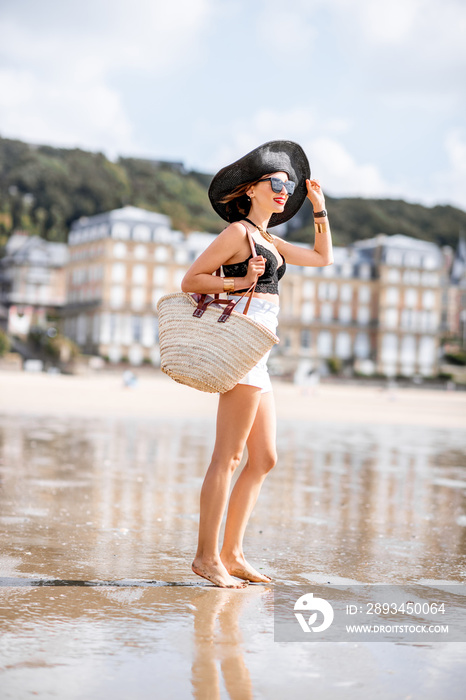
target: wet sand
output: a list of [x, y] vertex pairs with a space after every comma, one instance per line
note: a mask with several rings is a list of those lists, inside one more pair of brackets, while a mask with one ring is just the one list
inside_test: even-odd
[[265, 481], [246, 533], [245, 551], [252, 564], [274, 578], [272, 584], [251, 584], [246, 590], [222, 590], [195, 576], [189, 567], [196, 544], [199, 492], [213, 443], [217, 397], [193, 391], [162, 377], [141, 377], [136, 389], [123, 389], [120, 376], [71, 377], [1, 373], [0, 384], [0, 697], [15, 700], [29, 697], [78, 699], [221, 698], [355, 698], [378, 696], [381, 700], [463, 698], [465, 678], [465, 643], [287, 643], [274, 641], [274, 587], [368, 583], [439, 586], [466, 582], [466, 393], [409, 389], [383, 390], [364, 387], [322, 386], [308, 396], [294, 386], [274, 382], [278, 416], [278, 464]]

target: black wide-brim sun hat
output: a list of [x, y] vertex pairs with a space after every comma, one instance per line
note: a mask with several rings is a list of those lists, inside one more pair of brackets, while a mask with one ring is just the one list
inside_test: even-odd
[[209, 199], [215, 211], [226, 221], [230, 222], [227, 211], [227, 205], [219, 202], [239, 185], [257, 180], [268, 174], [281, 171], [286, 172], [290, 180], [295, 182], [295, 191], [288, 199], [282, 213], [273, 213], [267, 227], [271, 227], [284, 223], [293, 217], [301, 207], [307, 195], [306, 179], [310, 178], [310, 166], [307, 158], [301, 146], [295, 142], [278, 140], [265, 143], [250, 152], [235, 162], [222, 168], [214, 177], [209, 188]]

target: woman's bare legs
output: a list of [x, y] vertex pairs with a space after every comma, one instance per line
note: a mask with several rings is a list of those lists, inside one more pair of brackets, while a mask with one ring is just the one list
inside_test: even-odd
[[276, 422], [274, 398], [272, 391], [262, 394], [254, 422], [247, 440], [248, 460], [237, 480], [230, 497], [225, 528], [224, 540], [220, 555], [223, 563], [230, 574], [243, 579], [256, 582], [260, 581], [267, 582], [271, 580], [268, 576], [259, 573], [245, 560], [243, 549], [243, 539], [246, 526], [259, 494], [263, 482], [267, 474], [276, 463]]
[[228, 572], [221, 560], [218, 548], [219, 531], [229, 493], [232, 475], [239, 464], [261, 400], [261, 390], [256, 387], [238, 384], [230, 391], [220, 395], [217, 418], [216, 440], [211, 462], [207, 472], [201, 489], [199, 535], [197, 552], [191, 570], [221, 587], [243, 587], [245, 584], [234, 579]]

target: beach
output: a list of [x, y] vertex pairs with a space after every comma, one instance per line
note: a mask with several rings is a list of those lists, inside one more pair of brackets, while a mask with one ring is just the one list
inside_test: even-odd
[[[277, 625], [281, 620], [280, 598], [294, 599], [306, 589], [330, 602], [336, 611], [354, 600], [362, 601], [380, 583], [389, 595], [409, 600], [445, 600], [450, 625], [466, 611], [466, 392], [428, 389], [325, 384], [304, 388], [273, 380], [278, 422], [278, 462], [265, 481], [245, 535], [245, 555], [257, 569], [272, 576], [271, 584], [251, 584], [244, 590], [218, 589], [189, 569], [196, 548], [200, 489], [213, 445], [218, 397], [178, 385], [160, 373], [143, 371], [135, 387], [124, 387], [120, 373], [75, 376], [0, 372], [0, 681], [2, 700], [31, 697], [68, 699], [205, 698], [271, 699], [320, 697], [354, 699], [376, 695], [383, 700], [459, 698], [464, 697], [466, 630], [452, 641], [430, 637], [414, 640], [401, 634], [326, 642], [295, 627], [290, 641], [282, 641]], [[416, 623], [427, 624], [433, 616], [421, 611]], [[389, 620], [403, 622], [402, 613]]]
[[[10, 414], [86, 416], [128, 416], [144, 418], [193, 416], [215, 417], [218, 400], [217, 395], [198, 391], [176, 383], [160, 372], [145, 372], [140, 374], [137, 385], [133, 388], [124, 387], [121, 375], [116, 373], [84, 376], [60, 375], [48, 375], [44, 373], [0, 372], [0, 412]], [[358, 423], [466, 428], [466, 392], [418, 388], [407, 388], [329, 384], [321, 384], [314, 387], [299, 387], [289, 383], [273, 380], [278, 420], [334, 421], [338, 423]]]

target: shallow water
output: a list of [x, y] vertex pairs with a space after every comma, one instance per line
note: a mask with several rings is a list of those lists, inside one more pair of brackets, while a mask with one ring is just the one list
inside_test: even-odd
[[0, 603], [1, 697], [116, 698], [306, 698], [310, 697], [357, 698], [374, 691], [382, 698], [463, 698], [465, 644], [357, 643], [302, 644], [273, 642], [273, 585], [376, 583], [397, 584], [466, 582], [466, 435], [464, 431], [415, 427], [280, 422], [278, 437], [279, 461], [266, 480], [246, 532], [245, 553], [251, 563], [273, 577], [272, 585], [252, 584], [245, 590], [220, 590], [191, 573], [190, 567], [197, 540], [199, 492], [213, 444], [214, 424], [211, 420], [137, 420], [0, 417]]

